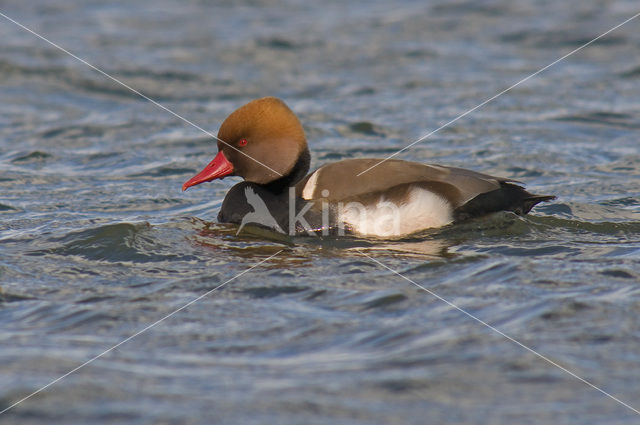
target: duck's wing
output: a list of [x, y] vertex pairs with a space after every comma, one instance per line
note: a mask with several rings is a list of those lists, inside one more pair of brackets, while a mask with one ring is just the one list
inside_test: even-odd
[[[488, 175], [465, 169], [390, 159], [383, 162], [379, 159], [349, 159], [326, 165], [319, 168], [296, 185], [298, 195], [307, 200], [324, 198], [336, 202], [367, 194], [384, 193], [396, 187], [411, 184], [417, 184], [438, 194], [448, 201], [454, 209], [465, 204], [479, 195], [500, 189], [503, 183], [516, 182], [512, 180]], [[363, 175], [357, 175], [368, 169]]]

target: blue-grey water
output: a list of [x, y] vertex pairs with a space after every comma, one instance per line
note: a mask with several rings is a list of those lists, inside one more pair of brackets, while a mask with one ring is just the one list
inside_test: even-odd
[[[625, 25], [404, 152], [400, 158], [456, 166], [522, 180], [535, 193], [558, 195], [557, 201], [539, 206], [526, 218], [504, 213], [399, 241], [304, 238], [285, 240], [251, 229], [236, 236], [236, 227], [215, 223], [219, 203], [236, 179], [212, 182], [182, 193], [180, 185], [213, 158], [217, 145], [210, 137], [0, 16], [0, 411], [271, 255], [278, 255], [0, 415], [2, 424], [640, 424], [638, 414], [367, 258], [365, 253], [638, 410], [640, 405], [640, 18]], [[304, 122], [315, 166], [344, 158], [387, 156], [639, 12], [637, 0], [601, 1], [451, 0], [383, 2], [223, 1], [5, 1], [0, 2], [0, 11], [214, 134], [228, 113], [255, 97], [281, 96]]]

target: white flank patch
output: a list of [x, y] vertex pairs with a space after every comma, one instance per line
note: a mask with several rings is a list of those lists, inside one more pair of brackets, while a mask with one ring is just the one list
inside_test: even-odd
[[411, 189], [407, 202], [397, 205], [381, 196], [375, 204], [365, 205], [355, 202], [348, 203], [344, 205], [340, 204], [338, 208], [338, 216], [340, 220], [349, 225], [356, 234], [387, 237], [407, 235], [424, 229], [440, 227], [448, 224], [453, 221], [451, 205], [443, 198], [436, 194], [421, 188], [415, 187]]
[[302, 198], [306, 200], [314, 199], [313, 198], [313, 194], [317, 185], [317, 182], [320, 170], [316, 170], [310, 177], [304, 187], [302, 193]]

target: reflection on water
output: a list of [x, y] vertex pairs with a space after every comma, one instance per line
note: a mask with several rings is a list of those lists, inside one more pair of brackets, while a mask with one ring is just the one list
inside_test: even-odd
[[403, 254], [413, 254], [423, 256], [427, 259], [432, 258], [436, 259], [440, 257], [447, 257], [447, 245], [444, 240], [426, 239], [421, 241], [409, 242], [383, 243], [373, 245], [368, 249], [371, 251], [388, 251], [393, 253], [395, 252]]
[[[362, 255], [367, 254], [632, 405], [639, 399], [638, 301], [640, 296], [640, 187], [638, 129], [639, 34], [633, 21], [403, 153], [400, 158], [462, 167], [523, 180], [532, 192], [556, 194], [559, 201], [539, 206], [526, 218], [502, 213], [397, 240], [305, 237], [291, 238], [250, 226], [242, 229], [214, 222], [222, 199], [236, 179], [225, 179], [182, 194], [180, 185], [217, 151], [209, 137], [5, 20], [1, 22], [0, 88], [0, 410], [209, 291], [215, 291], [0, 417], [1, 422], [27, 424], [76, 423], [275, 423], [290, 424], [555, 423], [630, 423], [634, 413], [477, 323]], [[214, 134], [228, 113], [253, 98], [270, 95], [284, 98], [304, 122], [315, 166], [345, 158], [387, 156], [638, 12], [636, 2], [482, 2], [460, 1], [338, 3], [174, 2], [6, 2], [3, 11]], [[281, 250], [280, 254], [238, 278], [230, 279]]]

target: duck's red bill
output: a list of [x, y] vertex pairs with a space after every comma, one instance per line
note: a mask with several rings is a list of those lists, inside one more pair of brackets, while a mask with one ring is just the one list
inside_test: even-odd
[[183, 184], [182, 189], [184, 191], [188, 188], [204, 182], [207, 182], [230, 175], [234, 170], [233, 166], [220, 150], [213, 160], [199, 173]]

